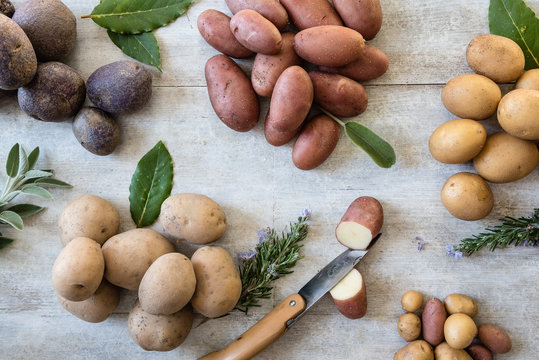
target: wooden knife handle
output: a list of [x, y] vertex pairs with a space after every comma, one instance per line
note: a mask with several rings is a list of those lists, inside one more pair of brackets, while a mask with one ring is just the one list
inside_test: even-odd
[[221, 350], [209, 354], [198, 359], [201, 360], [246, 360], [250, 359], [266, 348], [283, 335], [288, 330], [286, 323], [298, 315], [305, 309], [306, 305], [305, 300], [298, 294], [293, 294], [285, 299], [270, 312], [239, 337]]

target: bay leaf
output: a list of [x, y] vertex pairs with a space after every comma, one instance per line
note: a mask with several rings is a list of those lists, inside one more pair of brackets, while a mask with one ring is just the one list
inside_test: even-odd
[[172, 189], [173, 173], [173, 162], [169, 152], [163, 142], [159, 141], [149, 152], [142, 157], [138, 164], [131, 181], [129, 198], [131, 215], [137, 227], [149, 226], [156, 220], [160, 213], [161, 206], [164, 200], [169, 197]]
[[383, 168], [389, 168], [396, 163], [396, 155], [392, 146], [368, 128], [356, 122], [349, 121], [344, 125], [345, 129], [345, 133], [349, 139], [364, 150], [373, 160], [377, 165]]
[[134, 35], [126, 34], [127, 35], [121, 34], [108, 30], [107, 33], [112, 42], [118, 47], [127, 55], [141, 62], [155, 67], [161, 72], [161, 61], [158, 42], [153, 33], [149, 32]]
[[507, 37], [515, 41], [522, 49], [524, 53], [526, 61], [525, 68], [527, 70], [539, 67], [539, 20], [532, 9], [529, 8], [523, 0], [491, 0], [489, 10], [489, 22], [490, 32], [493, 34]]

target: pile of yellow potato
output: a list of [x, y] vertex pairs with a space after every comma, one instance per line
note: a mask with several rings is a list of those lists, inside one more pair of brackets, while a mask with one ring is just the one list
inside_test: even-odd
[[[486, 181], [497, 183], [505, 183], [518, 180], [530, 174], [539, 165], [539, 151], [534, 141], [539, 140], [539, 68], [524, 72], [525, 58], [521, 49], [513, 40], [496, 35], [484, 34], [474, 38], [468, 46], [466, 54], [467, 62], [475, 73], [458, 76], [449, 81], [442, 90], [442, 102], [447, 109], [459, 118], [444, 123], [435, 130], [429, 139], [429, 148], [432, 155], [438, 161], [449, 164], [463, 163], [472, 160], [477, 174], [466, 172], [460, 172], [447, 179], [441, 191], [442, 202], [448, 211], [457, 218], [470, 221], [480, 219], [488, 215], [493, 208], [494, 200], [490, 187]], [[498, 124], [505, 130], [488, 135], [484, 126], [478, 121], [487, 119], [497, 113]], [[515, 89], [503, 96], [498, 84], [517, 80]]]
[[[138, 299], [129, 314], [128, 323], [129, 332], [134, 341], [145, 350], [170, 351], [183, 343], [191, 329], [193, 321], [193, 309], [210, 318], [218, 317], [226, 314], [233, 309], [240, 297], [242, 285], [238, 271], [229, 253], [223, 248], [216, 246], [202, 246], [189, 258], [175, 250], [175, 245], [160, 233], [151, 229], [133, 229], [119, 234], [120, 216], [116, 208], [109, 202], [95, 195], [84, 195], [74, 199], [67, 204], [59, 219], [60, 236], [64, 247], [54, 263], [52, 270], [52, 283], [60, 303], [66, 310], [83, 320], [96, 323], [106, 320], [118, 305], [120, 298], [120, 288], [138, 292]], [[210, 198], [197, 194], [179, 194], [171, 196], [162, 204], [160, 222], [166, 232], [176, 240], [184, 240], [197, 244], [207, 244], [220, 238], [226, 230], [226, 217], [220, 206]]]
[[[448, 295], [443, 302], [436, 298], [430, 299], [426, 302], [420, 318], [416, 313], [423, 307], [423, 295], [416, 291], [408, 291], [402, 296], [401, 301], [402, 308], [407, 312], [398, 319], [397, 329], [402, 338], [410, 343], [395, 353], [394, 360], [493, 360], [493, 353], [507, 353], [512, 347], [511, 339], [503, 329], [491, 324], [483, 324], [477, 327], [473, 319], [478, 311], [478, 306], [473, 299], [465, 295], [456, 293]], [[418, 340], [422, 333], [423, 340]]]

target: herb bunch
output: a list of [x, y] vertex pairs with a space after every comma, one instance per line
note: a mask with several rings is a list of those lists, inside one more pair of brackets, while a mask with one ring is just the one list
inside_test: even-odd
[[[38, 170], [34, 168], [39, 156], [39, 147], [36, 147], [28, 156], [23, 148], [19, 144], [15, 144], [10, 150], [6, 164], [6, 172], [8, 177], [0, 197], [0, 224], [9, 225], [18, 230], [23, 230], [24, 226], [22, 218], [37, 214], [45, 208], [43, 207], [31, 204], [20, 204], [12, 205], [11, 203], [18, 195], [31, 195], [46, 199], [53, 199], [52, 195], [43, 187], [47, 186], [66, 187], [71, 187], [71, 185], [59, 180], [52, 178], [53, 174], [52, 170]], [[13, 239], [3, 237], [0, 232], [0, 250], [11, 243]]]
[[533, 216], [527, 217], [521, 217], [517, 219], [510, 217], [501, 218], [502, 223], [492, 228], [487, 228], [486, 231], [468, 238], [463, 239], [456, 247], [455, 250], [470, 255], [486, 246], [492, 251], [498, 248], [504, 248], [512, 244], [516, 246], [521, 245], [526, 246], [528, 245], [535, 246], [539, 245], [539, 208], [535, 208]]
[[259, 307], [259, 299], [266, 299], [270, 298], [272, 289], [271, 282], [293, 272], [291, 269], [296, 265], [297, 261], [304, 257], [299, 255], [300, 250], [304, 245], [300, 243], [306, 238], [308, 231], [308, 223], [311, 213], [308, 209], [305, 209], [295, 223], [290, 223], [290, 231], [286, 229], [279, 234], [275, 229], [267, 228], [258, 231], [259, 241], [254, 251], [250, 250], [244, 253], [238, 254], [240, 276], [242, 284], [242, 292], [235, 309], [247, 313], [250, 307]]

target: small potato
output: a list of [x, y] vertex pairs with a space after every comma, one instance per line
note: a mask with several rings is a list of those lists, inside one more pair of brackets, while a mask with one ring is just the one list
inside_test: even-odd
[[83, 147], [90, 152], [97, 155], [103, 156], [111, 154], [120, 142], [120, 128], [114, 119], [107, 113], [95, 107], [86, 107], [81, 109], [75, 118], [72, 124], [72, 129], [76, 138]]
[[102, 247], [103, 254], [106, 266], [105, 277], [109, 282], [117, 286], [130, 290], [137, 291], [144, 275], [153, 262], [163, 254], [174, 252], [174, 246], [163, 236], [154, 230], [137, 228], [111, 237]]
[[66, 57], [74, 47], [77, 33], [76, 28], [76, 20], [75, 16], [67, 6], [59, 0], [26, 0], [17, 8], [13, 16], [13, 20], [24, 30], [31, 42], [35, 51], [38, 61], [42, 62], [60, 60]]
[[332, 74], [315, 71], [310, 71], [309, 75], [312, 81], [314, 89], [314, 101], [322, 107], [334, 115], [342, 117], [351, 117], [356, 116], [362, 113], [366, 110], [368, 102], [368, 98], [364, 87], [360, 84], [353, 80], [338, 74]]
[[498, 106], [497, 115], [498, 121], [504, 130], [508, 133], [516, 137], [527, 140], [539, 140], [539, 91], [531, 89], [516, 89], [505, 95], [501, 100]]
[[340, 137], [340, 125], [325, 114], [321, 114], [310, 119], [304, 126], [299, 136], [294, 145], [292, 152], [292, 159], [296, 167], [303, 170], [310, 170], [315, 168], [322, 164], [331, 154], [337, 145]]
[[35, 53], [31, 43], [24, 31], [12, 20], [3, 14], [0, 14], [0, 34], [3, 34], [0, 38], [0, 89], [7, 90], [14, 90], [29, 83], [33, 78], [37, 69], [37, 61]]
[[536, 168], [539, 163], [539, 151], [536, 145], [531, 141], [524, 140], [510, 135], [503, 132], [499, 132], [488, 137], [483, 149], [473, 161], [475, 169], [479, 175], [488, 181], [496, 183], [505, 183], [518, 180], [528, 175]]
[[83, 301], [70, 301], [57, 294], [57, 297], [60, 303], [68, 312], [85, 321], [93, 323], [98, 323], [104, 321], [109, 317], [119, 304], [120, 296], [119, 289], [109, 283], [104, 279], [101, 284], [93, 295], [89, 298]]
[[234, 308], [240, 298], [242, 287], [240, 276], [234, 262], [229, 254], [225, 249], [215, 246], [207, 246], [199, 249], [194, 253], [191, 259], [197, 280], [195, 293], [191, 301], [193, 308], [203, 315], [209, 318], [215, 318], [226, 314]]
[[294, 47], [296, 52], [301, 58], [318, 65], [332, 67], [343, 66], [349, 64], [358, 59], [362, 56], [365, 45], [362, 35], [356, 31], [345, 27], [333, 25], [324, 25], [310, 28], [303, 30], [296, 34], [294, 41]]
[[226, 55], [237, 58], [248, 58], [254, 55], [254, 52], [246, 48], [238, 42], [230, 29], [230, 17], [222, 12], [212, 9], [208, 9], [201, 13], [198, 18], [197, 21], [198, 30], [207, 43], [219, 51]]
[[224, 55], [216, 55], [208, 60], [205, 66], [205, 75], [209, 97], [213, 108], [219, 118], [225, 125], [234, 130], [240, 132], [246, 132], [254, 128], [258, 122], [260, 109], [258, 99], [248, 78], [240, 67], [231, 59]]
[[191, 299], [194, 293], [196, 285], [195, 274], [190, 260], [182, 254], [178, 253], [169, 253], [161, 256], [153, 262], [144, 275], [139, 286], [138, 294], [141, 306], [143, 310], [151, 314], [157, 315], [161, 314], [168, 315], [175, 313], [185, 307]]
[[13, 4], [8, 0], [0, 0], [0, 14], [4, 15], [11, 18], [14, 12], [15, 12], [15, 8]]
[[288, 32], [282, 34], [282, 47], [280, 52], [275, 55], [271, 55], [257, 54], [254, 61], [251, 73], [251, 82], [256, 93], [261, 96], [267, 97], [271, 97], [276, 83], [283, 71], [292, 66], [301, 64], [301, 60], [294, 51], [294, 33]]
[[473, 360], [493, 360], [493, 358], [492, 354], [487, 348], [483, 346], [478, 344], [474, 344], [474, 345], [469, 346], [466, 350]]
[[367, 297], [364, 279], [357, 269], [353, 269], [330, 290], [330, 294], [333, 300], [335, 305], [341, 314], [350, 319], [358, 319], [364, 317], [367, 311]]
[[383, 224], [383, 210], [382, 206], [378, 200], [372, 197], [364, 196], [356, 199], [352, 202], [346, 211], [336, 229], [336, 237], [339, 242], [345, 246], [352, 249], [367, 249], [371, 241], [380, 231]]
[[421, 332], [421, 322], [420, 317], [413, 313], [406, 313], [401, 315], [398, 320], [397, 327], [399, 334], [403, 339], [409, 342], [416, 340], [419, 336]]
[[483, 125], [474, 120], [468, 119], [453, 119], [439, 126], [432, 134], [429, 140], [429, 149], [433, 157], [437, 160], [443, 163], [454, 164], [462, 163], [471, 160], [482, 150], [487, 138], [487, 132]]
[[103, 66], [94, 71], [87, 80], [88, 94], [88, 98], [99, 108], [112, 114], [126, 114], [133, 113], [140, 110], [149, 102], [152, 92], [152, 76], [149, 70], [139, 63], [132, 61], [118, 61]]
[[280, 2], [285, 8], [292, 20], [295, 26], [300, 30], [323, 25], [332, 25], [343, 26], [342, 22], [334, 8], [331, 5], [328, 0], [304, 0], [300, 1], [294, 0], [281, 0]]
[[460, 313], [464, 313], [472, 318], [476, 315], [478, 311], [478, 307], [475, 301], [471, 297], [461, 294], [456, 293], [448, 295], [444, 300], [444, 303], [447, 313], [451, 314]]
[[120, 222], [120, 216], [118, 210], [110, 202], [95, 195], [87, 194], [78, 197], [72, 200], [66, 205], [61, 214], [58, 223], [61, 241], [64, 246], [70, 241], [77, 237], [87, 237], [92, 239], [101, 245], [109, 238], [118, 233]]
[[433, 298], [426, 301], [422, 316], [422, 328], [424, 340], [434, 346], [440, 345], [444, 338], [444, 324], [446, 320], [446, 312], [443, 304], [438, 298]]
[[344, 66], [338, 67], [327, 67], [323, 66], [319, 68], [321, 71], [340, 74], [359, 82], [367, 81], [375, 79], [383, 75], [389, 67], [389, 61], [387, 55], [381, 50], [371, 45], [365, 45], [362, 55], [356, 60]]
[[515, 88], [516, 89], [528, 89], [539, 90], [539, 69], [532, 69], [523, 73], [520, 77], [516, 83]]
[[355, 30], [362, 34], [365, 40], [372, 40], [380, 30], [382, 23], [382, 10], [380, 0], [333, 0], [334, 6], [346, 26]]
[[421, 340], [416, 340], [409, 343], [405, 346], [395, 353], [393, 360], [434, 360], [434, 354], [431, 345], [425, 341]]
[[456, 313], [458, 314], [453, 314], [448, 317], [444, 324], [444, 334], [447, 344], [454, 349], [463, 349], [470, 345], [478, 332], [476, 325], [470, 316], [462, 313]]
[[75, 70], [68, 66], [59, 62], [46, 62], [38, 65], [37, 71], [33, 80], [25, 86], [18, 89], [18, 99], [19, 105], [24, 112], [38, 120], [53, 122], [57, 122], [64, 121], [76, 115], [83, 104], [86, 96], [86, 87], [83, 79]]
[[494, 201], [493, 195], [489, 185], [479, 176], [475, 174], [467, 172], [461, 172], [452, 176], [446, 180], [441, 191], [441, 199], [444, 206], [452, 215], [462, 220], [473, 221], [481, 219], [487, 216], [491, 211], [493, 207]]
[[504, 330], [497, 326], [492, 324], [483, 324], [479, 326], [479, 338], [484, 345], [491, 351], [495, 353], [502, 354], [509, 352], [512, 348], [512, 344], [511, 340], [509, 336]]
[[288, 25], [289, 21], [288, 14], [284, 7], [276, 0], [225, 0], [228, 7], [233, 14], [245, 9], [250, 9], [257, 12], [270, 21], [281, 31]]
[[129, 313], [128, 320], [128, 329], [131, 337], [139, 346], [145, 350], [152, 351], [170, 351], [178, 347], [184, 342], [192, 328], [193, 318], [193, 314], [190, 306], [186, 306], [181, 310], [171, 315], [153, 315], [148, 313], [143, 310], [138, 299]]
[[448, 111], [461, 118], [466, 118], [476, 120], [482, 120], [488, 118], [494, 114], [501, 99], [501, 91], [495, 82], [484, 76], [475, 74], [468, 74], [458, 76], [452, 79], [446, 84], [442, 90], [441, 98], [444, 105]]
[[414, 312], [418, 310], [422, 307], [423, 303], [423, 296], [420, 292], [411, 290], [413, 291], [408, 291], [404, 294], [403, 295], [401, 299], [401, 304], [403, 309], [408, 312]]
[[84, 237], [78, 237], [69, 242], [62, 250], [53, 264], [52, 273], [52, 284], [57, 293], [64, 298], [71, 301], [82, 301], [88, 299], [95, 293], [102, 281], [105, 265], [103, 254], [100, 245], [92, 239]]
[[199, 194], [177, 194], [171, 196], [164, 201], [161, 207], [160, 221], [163, 227], [164, 231], [179, 240], [184, 240], [196, 244], [206, 244], [217, 240], [222, 237], [226, 230], [227, 226], [225, 213], [219, 205], [209, 197]]
[[475, 73], [486, 76], [497, 83], [504, 83], [516, 80], [521, 74], [524, 69], [525, 63], [525, 57], [523, 51], [516, 42], [506, 37], [489, 34], [481, 34], [472, 39], [467, 48], [466, 54], [466, 58], [469, 65]]
[[442, 343], [435, 347], [435, 360], [473, 360], [468, 353], [464, 350], [451, 348], [446, 342], [442, 342]]
[[281, 52], [282, 42], [282, 37], [278, 29], [267, 19], [254, 10], [248, 9], [240, 11], [233, 16], [230, 22], [230, 29], [238, 42], [251, 51], [268, 55], [273, 55]]

